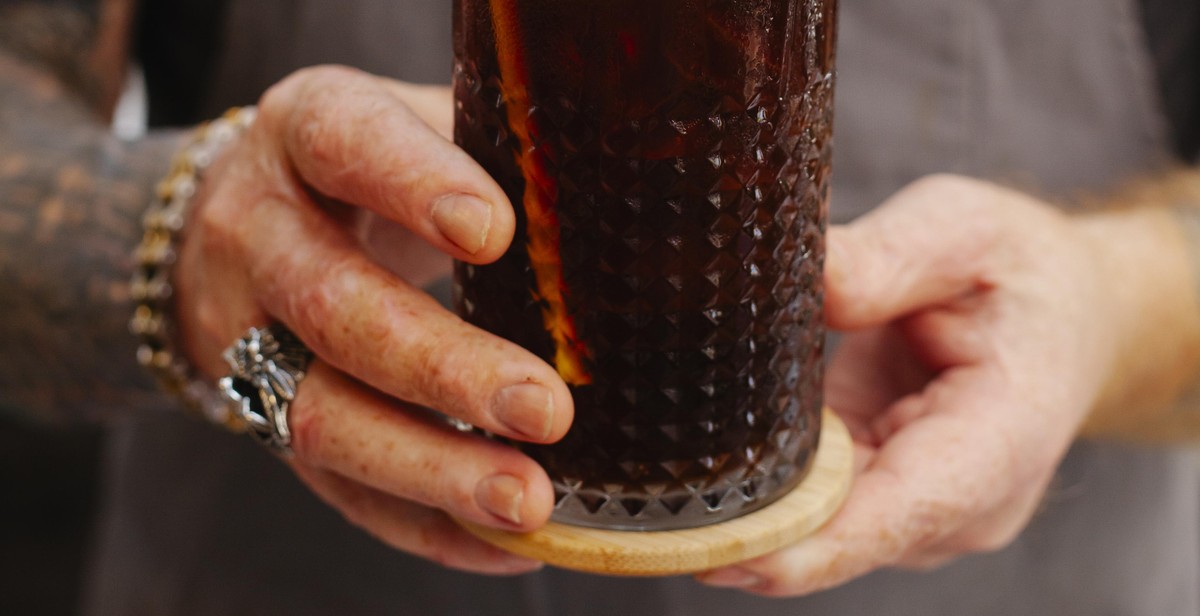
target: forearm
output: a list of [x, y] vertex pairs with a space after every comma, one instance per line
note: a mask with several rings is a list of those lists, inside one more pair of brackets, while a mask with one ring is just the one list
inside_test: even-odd
[[[140, 236], [140, 216], [152, 197], [155, 178], [162, 174], [176, 145], [176, 136], [155, 136], [130, 144], [111, 137], [103, 120], [104, 85], [70, 83], [82, 73], [64, 66], [70, 56], [94, 47], [94, 41], [64, 41], [62, 55], [49, 55], [37, 44], [21, 43], [11, 21], [0, 26], [0, 412], [38, 421], [93, 419], [125, 410], [167, 403], [134, 362], [135, 343], [126, 326], [132, 309], [128, 286], [133, 264], [130, 252]], [[19, 5], [23, 10], [71, 23], [70, 18], [50, 13], [82, 10]], [[85, 29], [62, 36], [96, 36]], [[75, 17], [89, 19], [85, 11]]]
[[1096, 309], [1110, 311], [1119, 349], [1114, 368], [1083, 434], [1088, 436], [1138, 441], [1164, 442], [1200, 439], [1200, 171], [1183, 171], [1139, 185], [1118, 198], [1109, 209], [1079, 217], [1078, 223], [1097, 248], [1097, 261], [1104, 272], [1112, 303]]

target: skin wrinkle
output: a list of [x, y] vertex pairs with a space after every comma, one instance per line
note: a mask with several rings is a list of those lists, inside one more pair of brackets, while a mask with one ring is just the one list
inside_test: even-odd
[[320, 105], [321, 98], [314, 100], [306, 101], [297, 107], [290, 125], [292, 126], [289, 150], [304, 167], [324, 169], [326, 173], [344, 173], [345, 166], [342, 153], [331, 146], [341, 141], [327, 136], [332, 130], [345, 130], [327, 121], [326, 117], [337, 117], [341, 115], [337, 109]]
[[[352, 96], [363, 96], [366, 92], [356, 81], [348, 79], [343, 69], [333, 67], [329, 71], [314, 72], [315, 77], [302, 89], [306, 94], [293, 112], [289, 134], [290, 151], [297, 157], [305, 168], [322, 170], [321, 176], [345, 179], [355, 177], [354, 171], [362, 169], [366, 162], [361, 152], [351, 152], [340, 149], [356, 144], [365, 149], [366, 141], [348, 138], [359, 126], [330, 123], [326, 118], [347, 116], [362, 117], [359, 113], [348, 113], [345, 108]], [[368, 96], [365, 104], [380, 107], [380, 102]], [[348, 134], [336, 138], [330, 134], [336, 131], [343, 131]], [[369, 117], [380, 115], [377, 109]], [[318, 188], [329, 188], [318, 183]]]
[[[463, 371], [457, 367], [480, 365], [472, 359], [479, 353], [477, 336], [470, 336], [471, 340], [459, 339], [453, 344], [439, 340], [452, 335], [449, 331], [424, 338], [422, 347], [419, 351], [422, 357], [420, 371], [425, 376], [420, 378], [424, 386], [435, 391], [437, 395], [459, 400], [464, 405], [470, 401], [469, 390], [465, 390], [461, 385], [478, 379], [479, 375], [470, 371]], [[463, 354], [471, 363], [462, 363]], [[488, 354], [491, 355], [496, 349], [491, 349]], [[461, 409], [445, 409], [452, 412]], [[469, 396], [464, 398], [463, 393]], [[478, 415], [473, 412], [469, 415]]]
[[[433, 199], [419, 208], [421, 216], [414, 218], [412, 210], [395, 203], [395, 194], [425, 194], [435, 192], [445, 180], [428, 172], [429, 168], [448, 167], [458, 156], [455, 150], [428, 150], [423, 153], [424, 165], [406, 164], [413, 151], [422, 144], [414, 132], [418, 119], [385, 90], [354, 86], [349, 94], [359, 93], [364, 109], [355, 111], [352, 115], [372, 118], [376, 125], [332, 127], [323, 119], [345, 113], [347, 86], [343, 83], [358, 75], [335, 69], [334, 75], [322, 77], [322, 81], [330, 82], [328, 87], [301, 105], [293, 151], [303, 155], [302, 169], [322, 169], [321, 174], [311, 174], [323, 189], [333, 192], [335, 186], [343, 190], [356, 185], [367, 202], [384, 205], [389, 216], [432, 228], [428, 207], [432, 205]], [[365, 155], [374, 149], [371, 139], [353, 138], [357, 134], [369, 129], [373, 133], [386, 134], [395, 145], [386, 164]], [[365, 173], [381, 166], [389, 170], [385, 176], [379, 177]], [[329, 134], [333, 130], [346, 131], [344, 135], [333, 136]]]
[[[310, 336], [312, 348], [327, 357], [332, 355], [329, 350], [337, 347], [336, 335], [349, 333], [361, 325], [362, 318], [357, 310], [348, 311], [353, 315], [350, 321], [336, 319], [335, 315], [344, 311], [344, 305], [357, 306], [366, 304], [359, 295], [358, 279], [354, 271], [357, 267], [347, 259], [323, 263], [324, 275], [305, 289], [295, 291], [295, 297], [286, 311], [289, 322]], [[321, 325], [340, 321], [340, 332]], [[376, 357], [375, 353], [368, 352], [372, 359]]]

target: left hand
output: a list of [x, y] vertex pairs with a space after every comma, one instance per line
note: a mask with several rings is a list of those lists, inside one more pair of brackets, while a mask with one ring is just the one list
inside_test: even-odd
[[447, 89], [413, 86], [340, 66], [299, 70], [270, 89], [259, 101], [257, 121], [212, 163], [192, 204], [192, 215], [172, 280], [182, 350], [199, 372], [212, 377], [228, 373], [221, 350], [251, 327], [275, 322], [289, 327], [315, 354], [288, 414], [294, 456], [287, 462], [300, 481], [352, 523], [391, 547], [451, 568], [499, 576], [535, 571], [542, 563], [506, 553], [466, 532], [455, 520], [526, 533], [543, 525], [554, 507], [552, 484], [536, 462], [507, 445], [456, 430], [429, 408], [513, 440], [552, 443], [568, 430], [574, 410], [567, 387], [550, 364], [516, 345], [466, 324], [418, 288], [444, 270], [451, 257], [477, 264], [492, 262], [506, 251], [514, 234], [514, 211], [503, 191], [476, 162], [449, 140], [451, 98]]
[[848, 332], [827, 374], [827, 402], [847, 422], [856, 443], [859, 472], [845, 506], [825, 528], [802, 542], [760, 558], [700, 575], [701, 582], [772, 596], [801, 595], [836, 586], [882, 567], [928, 569], [967, 554], [997, 550], [1009, 544], [1032, 518], [1055, 471], [1111, 371], [1117, 354], [1116, 316], [1109, 314], [1111, 281], [1105, 281], [1095, 246], [1072, 220], [1032, 197], [987, 183], [951, 176], [935, 176], [915, 182], [859, 222], [830, 230], [826, 279], [828, 323]]

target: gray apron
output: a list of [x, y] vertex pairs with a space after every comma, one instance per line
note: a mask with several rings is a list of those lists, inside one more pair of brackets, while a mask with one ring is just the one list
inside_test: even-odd
[[[970, 557], [932, 573], [879, 572], [832, 591], [797, 600], [771, 600], [701, 586], [687, 578], [635, 580], [594, 577], [553, 570], [513, 580], [454, 573], [383, 547], [318, 502], [283, 467], [250, 442], [166, 413], [114, 427], [108, 453], [107, 497], [86, 613], [95, 615], [182, 614], [363, 614], [565, 616], [600, 614], [672, 616], [741, 615], [984, 615], [996, 614], [1196, 616], [1200, 611], [1200, 472], [1179, 452], [1080, 443], [1068, 454], [1044, 508], [1012, 546], [997, 553]], [[946, 171], [999, 180], [1052, 199], [1103, 190], [1165, 160], [1166, 143], [1146, 48], [1131, 0], [843, 0], [833, 218], [848, 221], [921, 174]], [[261, 90], [297, 66], [333, 60], [412, 80], [445, 81], [449, 73], [448, 0], [237, 0], [233, 4], [209, 111], [253, 101]]]

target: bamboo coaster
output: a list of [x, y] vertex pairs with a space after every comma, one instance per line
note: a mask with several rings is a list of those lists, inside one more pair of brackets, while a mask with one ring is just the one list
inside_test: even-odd
[[833, 412], [826, 409], [817, 453], [810, 473], [800, 485], [780, 500], [760, 510], [723, 523], [687, 530], [646, 532], [591, 529], [552, 522], [532, 533], [513, 533], [459, 521], [468, 531], [500, 548], [559, 567], [592, 573], [621, 576], [664, 576], [693, 573], [747, 560], [797, 542], [820, 528], [840, 507], [849, 490], [853, 472], [853, 445], [847, 428]]

